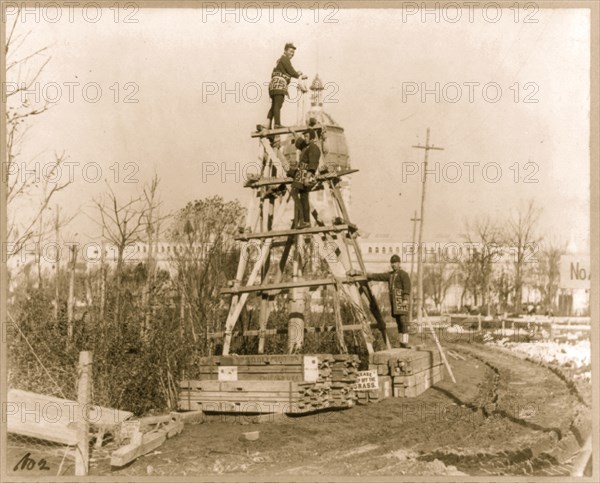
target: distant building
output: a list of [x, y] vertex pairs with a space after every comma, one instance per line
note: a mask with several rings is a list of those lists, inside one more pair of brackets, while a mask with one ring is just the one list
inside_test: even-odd
[[[301, 120], [301, 124], [306, 124], [310, 118], [315, 118], [318, 123], [326, 127], [326, 140], [321, 145], [322, 151], [327, 151], [322, 156], [321, 165], [326, 165], [330, 171], [341, 171], [351, 169], [349, 152], [343, 127], [338, 124], [330, 115], [323, 110], [323, 94], [324, 86], [317, 73], [310, 87], [311, 93], [311, 106]], [[311, 203], [320, 213], [326, 213], [329, 209], [328, 204], [323, 191], [315, 191], [310, 195]], [[344, 176], [340, 182], [339, 187], [347, 209], [350, 213], [351, 207], [351, 176]], [[298, 152], [290, 136], [284, 143], [283, 150], [284, 156], [291, 162], [297, 162]]]

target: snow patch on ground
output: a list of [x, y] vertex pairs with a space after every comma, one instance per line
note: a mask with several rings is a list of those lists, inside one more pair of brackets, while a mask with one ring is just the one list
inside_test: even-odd
[[512, 342], [507, 339], [487, 342], [490, 345], [497, 345], [526, 354], [532, 359], [558, 365], [577, 369], [591, 365], [591, 349], [589, 340], [580, 340], [573, 343], [552, 342], [548, 341], [530, 342]]

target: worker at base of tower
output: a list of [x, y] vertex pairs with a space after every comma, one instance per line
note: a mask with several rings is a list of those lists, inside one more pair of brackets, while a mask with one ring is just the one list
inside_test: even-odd
[[[411, 283], [410, 278], [407, 272], [401, 269], [401, 261], [399, 256], [395, 254], [390, 258], [391, 267], [391, 271], [380, 273], [366, 273], [367, 279], [371, 281], [383, 281], [388, 282], [389, 295], [392, 315], [396, 321], [400, 338], [400, 348], [411, 348], [409, 341], [409, 328], [408, 313], [409, 301], [411, 290]], [[361, 273], [351, 269], [347, 274], [351, 276], [360, 274]]]

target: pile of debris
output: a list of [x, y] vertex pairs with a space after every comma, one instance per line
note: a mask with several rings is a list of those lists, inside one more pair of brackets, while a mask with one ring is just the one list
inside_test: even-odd
[[[7, 431], [12, 434], [66, 445], [73, 448], [73, 454], [80, 454], [76, 447], [83, 442], [88, 447], [90, 434], [80, 434], [83, 422], [89, 423], [89, 428], [95, 435], [95, 448], [101, 448], [106, 440], [113, 441], [119, 447], [111, 455], [111, 466], [120, 467], [157, 448], [168, 439], [177, 435], [183, 430], [185, 416], [173, 412], [167, 415], [152, 416], [135, 419], [132, 412], [94, 405], [83, 406], [74, 401], [17, 389], [9, 389], [7, 397]], [[190, 414], [187, 419], [194, 415]]]
[[199, 360], [195, 379], [186, 379], [180, 383], [179, 407], [185, 410], [201, 410], [205, 412], [282, 413], [303, 413], [331, 407], [352, 407], [356, 401], [356, 394], [354, 390], [358, 369], [359, 360], [357, 355], [341, 355], [319, 354], [317, 355], [282, 355], [220, 356], [204, 357]]

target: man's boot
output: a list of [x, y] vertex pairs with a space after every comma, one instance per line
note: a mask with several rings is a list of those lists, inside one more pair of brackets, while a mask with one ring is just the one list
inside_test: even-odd
[[409, 349], [413, 347], [409, 344], [409, 334], [407, 333], [400, 333], [400, 348], [404, 348]]

